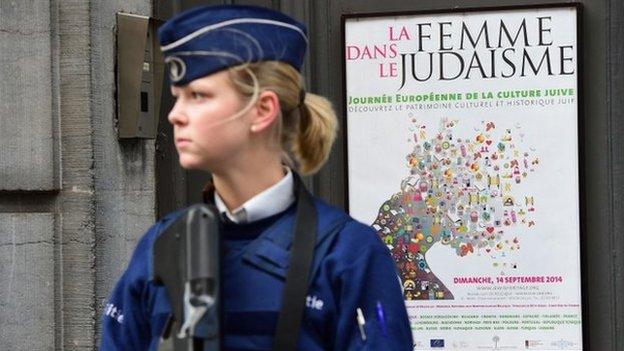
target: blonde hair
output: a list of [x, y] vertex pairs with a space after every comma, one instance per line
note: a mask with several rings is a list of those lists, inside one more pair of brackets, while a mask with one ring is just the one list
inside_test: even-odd
[[265, 61], [254, 63], [247, 63], [229, 69], [231, 79], [236, 90], [243, 96], [249, 99], [254, 99], [260, 90], [269, 90], [275, 92], [279, 99], [281, 112], [274, 130], [279, 140], [283, 152], [283, 161], [288, 165], [296, 169], [303, 175], [313, 174], [320, 169], [327, 159], [336, 136], [337, 128], [337, 118], [330, 102], [324, 97], [310, 93], [305, 93], [305, 99], [301, 101], [303, 89], [303, 79], [297, 70], [288, 64], [276, 61]]

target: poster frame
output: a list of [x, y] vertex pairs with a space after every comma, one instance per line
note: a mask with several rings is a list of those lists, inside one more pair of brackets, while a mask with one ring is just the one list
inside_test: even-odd
[[510, 10], [552, 9], [567, 8], [575, 9], [576, 14], [576, 64], [577, 74], [576, 78], [577, 104], [577, 145], [578, 177], [579, 181], [578, 188], [579, 211], [578, 216], [579, 221], [580, 275], [581, 294], [582, 350], [589, 350], [589, 318], [588, 282], [587, 251], [586, 210], [585, 145], [584, 98], [583, 83], [584, 79], [583, 62], [583, 7], [581, 2], [558, 2], [538, 4], [526, 4], [495, 6], [475, 6], [404, 11], [383, 11], [342, 13], [340, 21], [340, 27], [342, 79], [342, 93], [343, 99], [341, 103], [342, 111], [342, 146], [344, 154], [344, 200], [345, 211], [349, 214], [349, 171], [347, 97], [347, 63], [345, 59], [346, 55], [346, 21], [352, 19], [359, 19], [419, 15], [439, 15], [459, 13], [509, 11]]

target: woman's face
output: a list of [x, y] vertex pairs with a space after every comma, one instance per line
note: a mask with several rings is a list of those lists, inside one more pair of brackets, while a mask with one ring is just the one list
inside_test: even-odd
[[172, 94], [176, 98], [176, 102], [168, 117], [169, 122], [173, 125], [175, 145], [178, 152], [180, 165], [186, 169], [197, 169], [209, 171], [215, 171], [223, 167], [228, 160], [237, 155], [246, 144], [249, 134], [250, 125], [246, 118], [246, 114], [236, 117], [246, 105], [240, 95], [233, 87], [227, 71], [222, 71], [192, 81], [187, 85], [180, 87], [171, 86]]

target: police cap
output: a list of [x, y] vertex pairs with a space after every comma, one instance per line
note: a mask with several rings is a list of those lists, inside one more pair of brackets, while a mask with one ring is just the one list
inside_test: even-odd
[[275, 60], [287, 63], [300, 71], [303, 62], [308, 40], [305, 25], [279, 12], [264, 8], [252, 6], [223, 5], [201, 7], [178, 14], [166, 22], [158, 31], [161, 46], [171, 83], [175, 85], [184, 85], [195, 79], [211, 74], [226, 68], [250, 62], [267, 61]]

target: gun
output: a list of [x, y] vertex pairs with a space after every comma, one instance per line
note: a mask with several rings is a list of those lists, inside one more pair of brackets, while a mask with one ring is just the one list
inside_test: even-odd
[[218, 211], [213, 207], [203, 204], [197, 204], [190, 207], [172, 223], [166, 227], [153, 244], [153, 278], [156, 284], [164, 285], [172, 308], [172, 313], [165, 327], [158, 349], [160, 351], [215, 351], [220, 350], [220, 258], [221, 246]]

